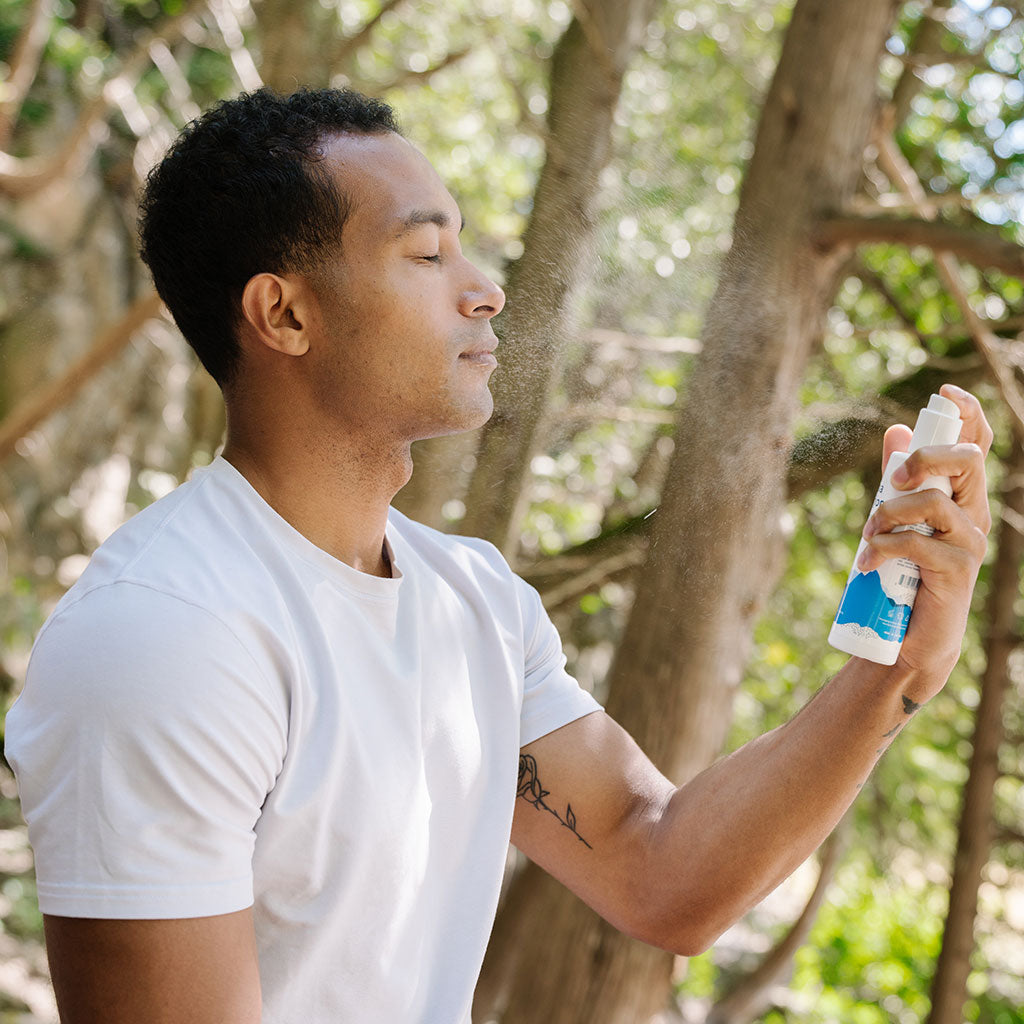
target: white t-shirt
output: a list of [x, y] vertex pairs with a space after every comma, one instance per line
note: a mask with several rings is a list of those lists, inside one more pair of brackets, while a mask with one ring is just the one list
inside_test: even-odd
[[455, 1024], [469, 1019], [469, 1005], [497, 905], [516, 793], [519, 747], [600, 707], [565, 671], [560, 641], [534, 590], [514, 575], [495, 548], [479, 540], [446, 536], [390, 511], [386, 536], [395, 576], [387, 580], [362, 573], [321, 551], [274, 512], [231, 465], [220, 458], [170, 495], [141, 512], [100, 547], [79, 582], [64, 597], [36, 640], [24, 691], [7, 717], [7, 755], [15, 770], [37, 864], [39, 903], [44, 914], [99, 918], [178, 918], [229, 913], [253, 905], [266, 1024]]

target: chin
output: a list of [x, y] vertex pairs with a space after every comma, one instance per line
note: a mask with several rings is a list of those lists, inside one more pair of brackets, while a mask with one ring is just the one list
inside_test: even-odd
[[494, 401], [489, 391], [485, 391], [486, 398], [480, 404], [475, 412], [472, 424], [464, 429], [475, 429], [482, 426], [489, 421], [494, 411]]
[[494, 403], [489, 391], [485, 391], [484, 395], [472, 402], [468, 401], [450, 409], [450, 415], [436, 425], [426, 436], [441, 436], [462, 433], [480, 428], [491, 418], [494, 408]]

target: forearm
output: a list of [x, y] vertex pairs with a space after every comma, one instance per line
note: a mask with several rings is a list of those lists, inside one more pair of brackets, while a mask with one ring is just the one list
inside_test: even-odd
[[789, 723], [754, 740], [672, 793], [653, 828], [646, 868], [651, 882], [651, 910], [658, 919], [656, 935], [659, 943], [688, 953], [707, 946], [734, 921], [763, 898], [809, 856], [836, 825], [878, 759], [917, 707], [910, 694], [922, 695], [919, 683], [909, 671], [853, 658]]

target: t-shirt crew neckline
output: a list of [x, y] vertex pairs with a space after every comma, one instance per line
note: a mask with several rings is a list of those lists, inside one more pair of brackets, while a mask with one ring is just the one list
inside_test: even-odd
[[384, 544], [392, 574], [390, 578], [379, 577], [359, 570], [321, 549], [273, 509], [238, 469], [219, 455], [205, 468], [238, 494], [249, 504], [274, 532], [300, 558], [317, 569], [332, 583], [365, 596], [381, 599], [397, 599], [402, 580], [404, 576], [389, 535], [394, 533], [390, 510]]

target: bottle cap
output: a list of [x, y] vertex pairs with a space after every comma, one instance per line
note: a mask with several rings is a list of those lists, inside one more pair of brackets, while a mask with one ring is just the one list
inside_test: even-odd
[[920, 411], [913, 433], [910, 445], [910, 452], [922, 447], [934, 445], [955, 445], [959, 439], [962, 422], [959, 415], [959, 409], [955, 403], [937, 394], [932, 394], [929, 400], [928, 406]]

